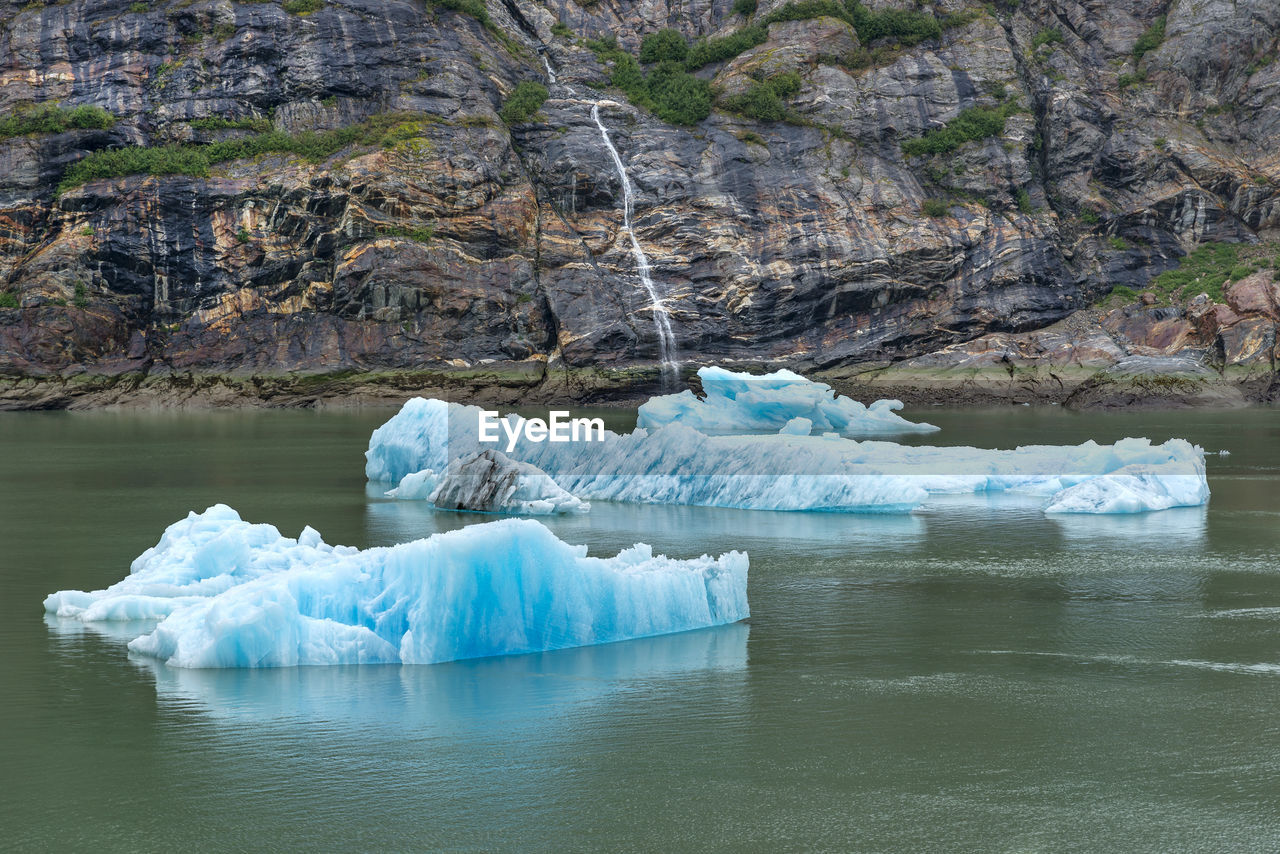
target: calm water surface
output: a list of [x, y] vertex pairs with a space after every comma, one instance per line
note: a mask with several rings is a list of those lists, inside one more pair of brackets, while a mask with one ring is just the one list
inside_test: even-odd
[[19, 850], [383, 849], [1017, 851], [1280, 850], [1280, 411], [1080, 415], [1049, 409], [917, 412], [945, 429], [916, 443], [989, 445], [1182, 436], [1229, 457], [1210, 456], [1211, 505], [1131, 518], [1047, 518], [1028, 500], [939, 499], [906, 518], [595, 504], [589, 516], [550, 522], [560, 536], [604, 555], [642, 540], [675, 557], [747, 548], [751, 559], [749, 624], [592, 648], [440, 665], [285, 669], [272, 671], [180, 671], [129, 657], [123, 643], [133, 634], [45, 620], [40, 600], [55, 589], [105, 587], [175, 519], [220, 500], [293, 536], [310, 523], [331, 543], [386, 545], [485, 520], [382, 499], [362, 481], [367, 434], [391, 413], [5, 414], [0, 417], [0, 844]]

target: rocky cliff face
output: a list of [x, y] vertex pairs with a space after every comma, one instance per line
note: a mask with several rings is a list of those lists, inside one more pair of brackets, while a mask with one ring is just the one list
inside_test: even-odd
[[[582, 40], [612, 35], [634, 53], [644, 34], [671, 27], [691, 38], [731, 34], [749, 23], [728, 1], [489, 0], [487, 20], [416, 0], [285, 2], [71, 0], [50, 4], [0, 0], [0, 116], [37, 104], [97, 105], [117, 117], [113, 126], [0, 139], [0, 292], [0, 368], [9, 405], [65, 405], [86, 391], [218, 383], [264, 396], [342, 375], [435, 387], [461, 382], [567, 398], [656, 379], [657, 334], [622, 218], [622, 186], [589, 109], [596, 102], [636, 190], [634, 223], [685, 363], [743, 359], [837, 372], [931, 355], [955, 366], [995, 339], [1052, 326], [1122, 285], [1137, 290], [1200, 242], [1269, 240], [1280, 233], [1280, 8], [1273, 0], [1038, 0], [970, 7], [960, 0], [921, 5], [950, 25], [915, 46], [861, 41], [848, 21], [829, 16], [769, 23], [766, 42], [697, 71], [723, 98], [781, 71], [801, 75], [784, 121], [764, 122], [718, 109], [693, 127], [670, 126], [608, 87], [609, 69]], [[128, 174], [55, 189], [71, 164], [102, 149], [243, 140], [270, 129], [289, 135], [361, 127], [339, 151], [316, 157], [274, 150], [176, 174]], [[1002, 132], [939, 154], [905, 155], [902, 146], [973, 108], [1011, 106]], [[547, 81], [541, 50], [557, 79], [532, 119], [507, 126], [497, 112], [520, 80]], [[1249, 364], [1275, 364], [1275, 302], [1232, 313], [1258, 342]], [[1196, 345], [1212, 360], [1220, 331], [1175, 306], [1167, 310], [1201, 337], [1168, 338], [1161, 353]], [[1135, 44], [1164, 15], [1163, 39], [1135, 59]], [[785, 3], [760, 0], [755, 22]]]

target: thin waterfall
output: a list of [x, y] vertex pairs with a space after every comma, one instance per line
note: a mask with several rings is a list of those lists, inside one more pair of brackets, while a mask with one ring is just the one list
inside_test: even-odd
[[552, 84], [556, 83], [556, 76], [545, 53], [544, 52], [541, 56], [547, 74], [548, 82]]
[[668, 313], [657, 293], [650, 275], [650, 267], [648, 259], [638, 242], [632, 227], [633, 191], [625, 167], [599, 115], [599, 102], [592, 104], [591, 115], [599, 130], [604, 143], [610, 154], [623, 187], [623, 208], [624, 216], [623, 227], [629, 238], [640, 279], [651, 301], [654, 322], [657, 333], [663, 385], [673, 384], [679, 378], [679, 364], [676, 360], [676, 343]]

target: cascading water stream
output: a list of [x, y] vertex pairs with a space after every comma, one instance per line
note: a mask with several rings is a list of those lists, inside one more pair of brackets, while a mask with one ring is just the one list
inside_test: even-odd
[[541, 57], [547, 74], [548, 82], [552, 84], [556, 83], [556, 76], [549, 63], [549, 61], [546, 55], [543, 53]]
[[604, 143], [612, 159], [623, 188], [623, 227], [629, 238], [639, 277], [651, 301], [654, 322], [657, 333], [663, 385], [673, 384], [679, 378], [679, 364], [676, 360], [676, 343], [668, 312], [658, 295], [651, 277], [648, 259], [638, 242], [632, 227], [633, 191], [625, 167], [599, 115], [599, 101], [591, 107], [591, 115], [599, 130]]

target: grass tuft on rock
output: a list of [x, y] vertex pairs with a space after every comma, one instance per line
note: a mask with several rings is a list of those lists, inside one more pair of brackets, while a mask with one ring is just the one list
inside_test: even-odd
[[18, 110], [0, 118], [0, 139], [22, 136], [60, 133], [80, 129], [107, 129], [114, 125], [116, 118], [104, 109], [95, 106], [83, 105], [72, 108], [65, 108], [58, 105], [46, 103]]
[[255, 157], [272, 153], [292, 154], [312, 162], [320, 162], [351, 146], [388, 146], [418, 133], [418, 122], [426, 120], [425, 116], [409, 113], [386, 113], [374, 116], [358, 124], [334, 130], [293, 134], [275, 130], [240, 138], [199, 145], [132, 146], [95, 152], [72, 164], [66, 171], [56, 191], [60, 194], [93, 180], [138, 174], [208, 176], [214, 164]]
[[929, 130], [921, 137], [904, 141], [901, 146], [903, 153], [909, 156], [932, 155], [950, 153], [970, 141], [1000, 136], [1004, 131], [1006, 119], [1018, 110], [1016, 102], [1009, 101], [998, 107], [972, 107], [962, 111], [956, 118], [947, 123], [945, 127]]
[[513, 125], [527, 122], [539, 109], [548, 97], [548, 90], [541, 84], [531, 81], [522, 81], [515, 88], [502, 107], [499, 114], [506, 125]]

